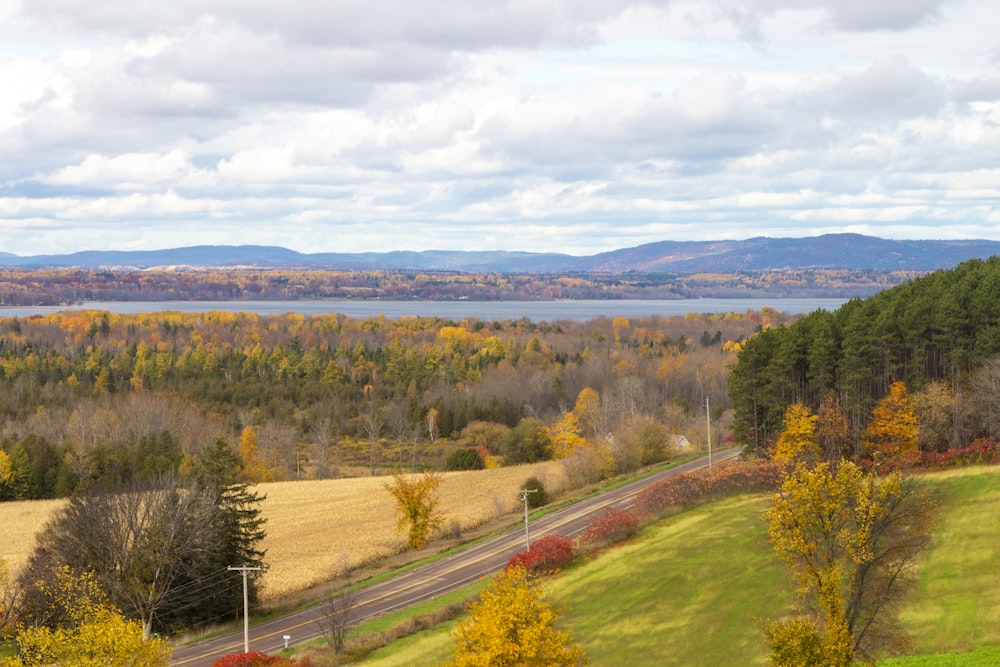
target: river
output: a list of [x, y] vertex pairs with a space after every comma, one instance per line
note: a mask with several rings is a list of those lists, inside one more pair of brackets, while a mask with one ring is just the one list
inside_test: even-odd
[[532, 321], [584, 321], [601, 317], [639, 318], [649, 316], [671, 316], [692, 313], [742, 313], [767, 307], [789, 314], [805, 314], [820, 309], [833, 311], [848, 300], [841, 298], [712, 298], [673, 300], [569, 300], [547, 301], [467, 301], [311, 300], [273, 301], [104, 301], [57, 307], [36, 306], [14, 307], [0, 307], [0, 317], [23, 317], [70, 310], [98, 310], [125, 314], [146, 312], [177, 311], [191, 313], [217, 310], [272, 315], [295, 313], [304, 315], [327, 314], [341, 314], [354, 318], [376, 317], [382, 315], [391, 319], [407, 316], [426, 316], [458, 321], [467, 318], [485, 320], [512, 320], [527, 318]]

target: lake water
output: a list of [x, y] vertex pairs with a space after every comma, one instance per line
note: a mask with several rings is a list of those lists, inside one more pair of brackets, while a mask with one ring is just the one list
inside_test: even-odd
[[671, 316], [692, 313], [709, 313], [744, 312], [768, 307], [790, 314], [804, 314], [820, 309], [834, 311], [848, 300], [826, 298], [722, 299], [647, 300], [457, 301], [313, 300], [279, 301], [224, 301], [94, 302], [62, 307], [0, 307], [0, 317], [21, 317], [70, 310], [100, 310], [123, 314], [160, 311], [205, 312], [216, 310], [272, 315], [295, 313], [306, 315], [323, 314], [341, 314], [354, 318], [376, 317], [382, 315], [391, 319], [407, 316], [432, 316], [456, 321], [468, 318], [487, 320], [514, 320], [524, 318], [534, 321], [552, 321], [565, 320], [582, 321], [603, 317], [620, 317]]

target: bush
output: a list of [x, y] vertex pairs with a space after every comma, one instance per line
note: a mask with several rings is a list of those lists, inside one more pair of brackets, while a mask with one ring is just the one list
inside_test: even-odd
[[650, 484], [636, 496], [635, 511], [640, 516], [655, 518], [663, 516], [672, 511], [682, 509], [708, 500], [738, 493], [751, 493], [772, 491], [777, 488], [779, 481], [779, 468], [770, 461], [736, 461], [719, 464], [711, 469], [676, 475]]
[[212, 662], [212, 667], [282, 667], [295, 665], [299, 667], [308, 667], [310, 661], [308, 657], [303, 658], [300, 662], [278, 656], [272, 656], [255, 651], [243, 653], [237, 653], [229, 654]]
[[445, 469], [449, 471], [480, 470], [484, 468], [484, 462], [479, 452], [473, 448], [462, 448], [452, 452], [447, 456], [445, 464]]
[[527, 499], [528, 507], [534, 509], [539, 508], [547, 504], [549, 500], [547, 493], [541, 481], [535, 477], [529, 477], [523, 484], [521, 488], [528, 491], [534, 491], [527, 494]]
[[639, 519], [630, 511], [625, 509], [619, 510], [608, 507], [603, 513], [588, 520], [588, 528], [578, 537], [578, 542], [585, 545], [600, 546], [614, 544], [626, 540], [638, 531]]
[[1000, 442], [986, 438], [979, 438], [967, 447], [947, 450], [943, 452], [926, 451], [921, 453], [921, 458], [917, 465], [923, 468], [941, 468], [968, 465], [993, 464], [1000, 463]]
[[556, 534], [551, 534], [540, 538], [531, 544], [528, 551], [515, 554], [508, 562], [505, 569], [509, 569], [517, 566], [522, 567], [530, 573], [550, 573], [555, 572], [572, 562], [576, 555], [574, 542], [571, 538]]

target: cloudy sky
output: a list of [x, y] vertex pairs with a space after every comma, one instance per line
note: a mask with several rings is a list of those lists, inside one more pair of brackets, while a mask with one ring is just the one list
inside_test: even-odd
[[1000, 3], [991, 0], [159, 0], [0, 0], [0, 251], [24, 255], [94, 249], [150, 249], [202, 244], [269, 244], [308, 252], [450, 249], [552, 251], [583, 255], [660, 240], [704, 240], [855, 232], [891, 238], [1000, 238]]

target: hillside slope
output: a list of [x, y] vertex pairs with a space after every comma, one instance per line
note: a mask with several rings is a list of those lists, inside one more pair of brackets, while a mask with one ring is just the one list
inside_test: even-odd
[[[636, 540], [559, 574], [550, 584], [553, 597], [563, 610], [563, 622], [587, 651], [592, 665], [764, 665], [766, 660], [759, 627], [785, 612], [792, 600], [793, 583], [770, 547], [761, 515], [768, 501], [762, 496], [742, 496], [696, 508], [665, 520], [641, 533]], [[941, 501], [941, 513], [931, 545], [918, 566], [917, 582], [902, 613], [902, 624], [913, 641], [913, 654], [938, 654], [1000, 645], [1000, 582], [996, 563], [1000, 562], [1000, 543], [995, 536], [995, 518], [1000, 512], [1000, 467], [977, 467], [927, 475], [925, 482]], [[449, 660], [451, 652], [450, 626], [442, 626], [391, 645], [363, 662], [366, 667], [431, 666]]]
[[950, 267], [972, 258], [984, 259], [1000, 253], [1000, 242], [985, 240], [890, 240], [854, 234], [832, 234], [801, 238], [777, 238], [759, 237], [743, 240], [713, 241], [663, 241], [586, 256], [512, 251], [446, 251], [442, 250], [351, 253], [326, 252], [304, 253], [279, 247], [246, 245], [230, 246], [199, 246], [147, 251], [85, 251], [64, 255], [19, 256], [0, 252], [0, 266], [31, 268], [71, 267], [88, 268], [121, 267], [146, 268], [171, 266], [272, 268], [281, 267], [362, 270], [366, 269], [522, 273], [670, 273], [683, 274], [832, 269], [885, 271], [898, 270], [927, 271]]

